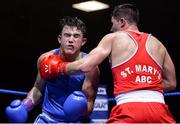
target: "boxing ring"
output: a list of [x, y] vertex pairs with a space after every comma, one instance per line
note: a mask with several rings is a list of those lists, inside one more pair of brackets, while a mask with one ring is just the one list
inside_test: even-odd
[[[10, 90], [4, 89], [0, 89], [0, 94], [12, 94], [16, 95], [25, 96], [29, 93], [27, 92], [20, 91]], [[180, 96], [180, 92], [168, 92], [170, 93], [165, 93], [164, 96]], [[108, 98], [108, 101], [114, 101], [114, 98]]]
[[[104, 123], [107, 119], [109, 115], [109, 107], [108, 107], [110, 102], [115, 102], [115, 99], [113, 98], [108, 98], [106, 90], [106, 85], [99, 85], [98, 90], [97, 97], [96, 97], [93, 111], [91, 115], [92, 122], [97, 123]], [[21, 91], [12, 90], [4, 89], [0, 89], [0, 94], [5, 94], [9, 95], [9, 94], [17, 96], [23, 96], [25, 97], [28, 93], [29, 92]], [[180, 92], [167, 92], [169, 93], [164, 93], [164, 96], [167, 97], [180, 96]]]

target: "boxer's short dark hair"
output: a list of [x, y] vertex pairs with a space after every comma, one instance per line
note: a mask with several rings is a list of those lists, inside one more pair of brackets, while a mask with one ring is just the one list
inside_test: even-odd
[[64, 26], [68, 25], [67, 26], [73, 27], [77, 27], [77, 29], [81, 31], [83, 34], [83, 36], [86, 36], [86, 26], [84, 22], [80, 19], [76, 17], [73, 17], [67, 16], [65, 17], [61, 19], [60, 18], [59, 25], [59, 32], [61, 33], [64, 27]]
[[135, 5], [127, 3], [125, 4], [123, 4], [115, 6], [113, 11], [111, 15], [113, 15], [111, 16], [117, 20], [122, 19], [120, 18], [124, 18], [130, 23], [134, 23], [138, 24], [139, 20], [139, 11], [138, 9]]

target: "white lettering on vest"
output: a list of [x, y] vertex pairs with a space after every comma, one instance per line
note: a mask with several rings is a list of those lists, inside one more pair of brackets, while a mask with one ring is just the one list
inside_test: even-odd
[[[155, 68], [149, 65], [142, 65], [138, 64], [140, 65], [135, 65], [134, 67], [135, 73], [142, 72], [148, 73], [152, 75], [157, 75], [157, 77], [160, 81], [161, 77], [161, 75], [159, 71]], [[144, 82], [151, 83], [152, 81], [152, 77], [149, 75], [150, 76], [146, 75], [137, 75], [135, 79], [135, 82], [144, 83]], [[120, 72], [121, 76], [125, 78], [126, 77], [129, 75], [133, 74], [134, 73], [132, 69], [129, 67], [126, 68], [122, 71]]]
[[153, 81], [150, 79], [153, 79], [149, 76], [143, 76], [145, 75], [139, 76], [140, 75], [136, 76], [136, 78], [135, 82], [139, 83], [143, 83], [148, 82], [146, 83], [151, 83]]

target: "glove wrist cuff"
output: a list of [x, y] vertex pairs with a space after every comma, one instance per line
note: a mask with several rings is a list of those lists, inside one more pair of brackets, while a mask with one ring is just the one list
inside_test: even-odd
[[62, 75], [66, 75], [67, 73], [66, 69], [68, 62], [63, 62], [59, 64], [58, 69], [60, 74]]
[[26, 98], [22, 101], [21, 105], [22, 104], [24, 108], [28, 111], [30, 111], [34, 108], [34, 104], [31, 98]]

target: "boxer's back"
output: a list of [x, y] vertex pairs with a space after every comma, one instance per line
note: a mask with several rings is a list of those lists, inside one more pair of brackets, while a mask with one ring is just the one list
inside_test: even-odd
[[[111, 55], [112, 67], [125, 61], [126, 61], [135, 53], [138, 46], [134, 41], [128, 34], [127, 32], [116, 32], [116, 37], [112, 44], [112, 50]], [[165, 54], [165, 48], [160, 41], [151, 35], [148, 40], [148, 41], [146, 45], [147, 50], [160, 66], [162, 67]]]
[[[123, 32], [124, 34], [119, 33], [120, 37], [116, 36], [120, 39], [114, 40], [112, 48], [112, 70], [114, 81], [114, 93], [115, 95], [121, 93], [142, 89], [160, 91], [158, 92], [163, 92], [162, 89], [161, 85], [162, 77], [162, 64], [163, 63], [159, 64], [164, 56], [162, 53], [161, 46], [154, 41], [150, 40], [151, 35], [146, 33], [142, 33], [130, 31], [126, 31], [128, 32]], [[155, 43], [158, 47], [153, 47]]]

